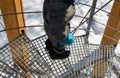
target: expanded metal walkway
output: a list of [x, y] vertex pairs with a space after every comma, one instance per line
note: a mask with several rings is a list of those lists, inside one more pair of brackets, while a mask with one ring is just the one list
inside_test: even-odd
[[[77, 36], [76, 39], [75, 43], [74, 43], [70, 46], [66, 46], [66, 50], [67, 49], [71, 51], [71, 54], [69, 58], [61, 60], [52, 60], [49, 56], [48, 52], [45, 48], [45, 42], [47, 38], [47, 36], [45, 35], [40, 37], [33, 40], [29, 40], [29, 38], [24, 34], [22, 34], [11, 42], [0, 49], [0, 77], [5, 78], [23, 78], [24, 75], [26, 71], [30, 71], [33, 77], [34, 78], [93, 78], [94, 74], [92, 71], [95, 64], [102, 60], [106, 61], [107, 63], [107, 68], [105, 73], [105, 77], [110, 78], [117, 78], [116, 74], [117, 75], [120, 75], [120, 66], [117, 65], [120, 65], [119, 59], [120, 57], [117, 57], [114, 53], [114, 46], [109, 45], [99, 46], [101, 45], [90, 44], [86, 43], [86, 35], [81, 36]], [[26, 59], [28, 59], [28, 61], [24, 65]], [[103, 51], [107, 51], [105, 55]], [[23, 54], [23, 49], [25, 54]], [[100, 73], [99, 71], [98, 73]]]

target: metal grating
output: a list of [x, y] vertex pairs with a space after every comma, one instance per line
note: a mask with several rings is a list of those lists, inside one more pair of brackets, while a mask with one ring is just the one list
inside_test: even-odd
[[[93, 78], [94, 73], [92, 72], [94, 65], [95, 64], [100, 61], [103, 60], [107, 63], [107, 69], [105, 73], [105, 78], [117, 78], [117, 74], [119, 77], [120, 69], [119, 71], [120, 67], [115, 65], [118, 65], [116, 64], [120, 65], [119, 59], [120, 57], [116, 57], [116, 56], [114, 53], [114, 46], [110, 45], [102, 45], [88, 44], [86, 41], [87, 36], [85, 35], [81, 36], [77, 36], [76, 39], [75, 43], [74, 43], [70, 46], [66, 46], [66, 50], [67, 49], [71, 51], [71, 54], [69, 58], [62, 60], [52, 60], [49, 56], [48, 52], [45, 48], [45, 42], [47, 38], [47, 36], [45, 35], [35, 39], [31, 41], [25, 34], [22, 34], [11, 42], [0, 49], [0, 77], [7, 78], [24, 78], [25, 73], [29, 70], [30, 74], [26, 74], [28, 78], [29, 78], [29, 75], [32, 74], [33, 78]], [[114, 61], [115, 59], [116, 61], [116, 62]], [[99, 70], [102, 68], [98, 67], [100, 68]], [[100, 73], [99, 71], [98, 73]], [[116, 63], [117, 61], [117, 64]], [[6, 69], [8, 70], [5, 70]]]

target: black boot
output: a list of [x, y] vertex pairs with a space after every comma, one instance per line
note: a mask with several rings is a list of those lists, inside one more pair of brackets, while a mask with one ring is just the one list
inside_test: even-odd
[[52, 48], [53, 46], [49, 39], [47, 39], [45, 43], [46, 45], [46, 49], [48, 50]]
[[51, 59], [55, 60], [59, 59], [63, 59], [67, 58], [70, 54], [70, 51], [64, 50], [59, 50], [53, 47], [53, 49], [52, 47], [49, 51], [49, 54], [51, 58]]
[[46, 44], [46, 48], [49, 52], [49, 54], [51, 58], [51, 59], [55, 60], [59, 59], [63, 59], [67, 58], [70, 54], [70, 51], [64, 50], [66, 49], [60, 50], [56, 49], [58, 48], [53, 47], [52, 43], [48, 40], [50, 39], [47, 39], [45, 43]]

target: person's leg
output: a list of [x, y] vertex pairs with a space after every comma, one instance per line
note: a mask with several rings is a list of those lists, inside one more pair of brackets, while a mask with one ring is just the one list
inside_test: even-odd
[[48, 4], [43, 4], [47, 6], [46, 8], [44, 5], [44, 11], [43, 9], [44, 13], [44, 20], [45, 30], [48, 37], [48, 40], [46, 42], [46, 48], [50, 49], [49, 50], [50, 57], [53, 59], [62, 59], [66, 58], [70, 55], [70, 51], [66, 51], [65, 48], [65, 46], [59, 44], [60, 42], [66, 38], [67, 34], [68, 31], [69, 33], [69, 25], [68, 25], [71, 18], [73, 17], [72, 14], [74, 15], [73, 11], [72, 9], [70, 14], [70, 9], [71, 5], [68, 9], [68, 6], [66, 5], [57, 5], [59, 4], [58, 2], [56, 7], [56, 4], [53, 4], [52, 6]]
[[[49, 7], [50, 3], [49, 5], [49, 0], [45, 0], [44, 3], [43, 8], [43, 12], [44, 24], [44, 28], [46, 33], [48, 37], [48, 38], [45, 43], [46, 44], [46, 48], [49, 52], [50, 57], [53, 59], [61, 59], [65, 58], [69, 56], [69, 52], [63, 53], [62, 54], [60, 50], [59, 52], [57, 45], [58, 47], [58, 44], [57, 39], [56, 41], [53, 35], [53, 34], [50, 33], [50, 25], [51, 27], [50, 23], [53, 22], [51, 20], [51, 16]], [[63, 48], [64, 50], [64, 47], [61, 48], [62, 47], [59, 47], [61, 51], [62, 49]], [[67, 56], [62, 56], [65, 55]], [[57, 52], [58, 52], [58, 53], [57, 54]], [[60, 53], [60, 54], [59, 55], [59, 53]], [[66, 55], [66, 53], [67, 53], [67, 54]]]
[[51, 39], [50, 40], [53, 44], [54, 46], [59, 48], [60, 47], [61, 48], [59, 44], [59, 43], [67, 38], [68, 31], [69, 33], [70, 31], [70, 22], [75, 13], [75, 7], [72, 5], [62, 4], [58, 4], [60, 5], [55, 6], [57, 7], [53, 6], [51, 10], [51, 14], [49, 15], [51, 15], [50, 20], [50, 37]]
[[[62, 13], [64, 13], [64, 16], [63, 17], [62, 16], [58, 18], [55, 18], [58, 19], [58, 22], [60, 22], [58, 24], [61, 23], [60, 27], [58, 27], [58, 30], [61, 26], [63, 26], [62, 29], [61, 33], [57, 35], [63, 35], [63, 37], [61, 37], [62, 38], [56, 37], [59, 38], [58, 41], [59, 44], [58, 44], [59, 46], [56, 47], [61, 49], [65, 47], [59, 43], [63, 41], [66, 40], [67, 37], [67, 38], [70, 32], [70, 22], [73, 17], [75, 13], [75, 6], [73, 4], [69, 5], [69, 7], [66, 8], [65, 10], [64, 9]], [[65, 11], [65, 12], [64, 11]], [[58, 15], [59, 15], [59, 14]], [[63, 25], [62, 25], [63, 24]], [[59, 25], [58, 25], [59, 26]], [[56, 29], [57, 30], [57, 29]], [[59, 30], [58, 31], [59, 31]], [[64, 38], [64, 39], [63, 39]], [[60, 39], [60, 40], [59, 40]]]
[[[66, 22], [64, 21], [67, 5], [66, 4], [64, 5], [58, 1], [57, 1], [53, 3], [52, 2], [52, 0], [48, 0], [51, 1], [51, 3], [47, 4], [43, 4], [47, 6], [44, 11], [48, 10], [47, 11], [47, 13], [43, 12], [45, 13], [44, 17], [45, 15], [44, 20], [46, 17], [46, 20], [43, 22], [45, 22], [45, 30], [47, 34], [49, 39], [54, 47], [55, 47], [59, 48], [59, 42], [63, 40], [64, 40], [67, 35], [67, 30], [68, 28], [66, 26]], [[60, 46], [60, 49], [62, 47], [64, 46]], [[45, 21], [47, 20], [47, 22]], [[47, 23], [47, 26], [46, 24]]]

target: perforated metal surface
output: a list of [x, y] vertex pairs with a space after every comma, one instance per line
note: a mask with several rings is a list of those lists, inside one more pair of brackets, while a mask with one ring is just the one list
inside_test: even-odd
[[[71, 56], [70, 54], [69, 58], [61, 60], [52, 60], [49, 55], [47, 50], [45, 48], [45, 42], [47, 38], [47, 36], [45, 35], [31, 41], [26, 35], [22, 34], [14, 40], [0, 49], [0, 76], [4, 78], [23, 78], [24, 75], [26, 71], [30, 71], [33, 77], [34, 78], [93, 78], [94, 73], [92, 73], [93, 68], [94, 64], [102, 60], [106, 61], [107, 65], [107, 69], [105, 75], [105, 77], [110, 78], [117, 78], [117, 76], [112, 72], [114, 71], [118, 73], [119, 76], [119, 70], [115, 70], [118, 69], [120, 68], [120, 67], [117, 67], [113, 61], [116, 60], [118, 60], [118, 64], [120, 63], [118, 59], [120, 57], [115, 57], [114, 50], [114, 46], [110, 46], [105, 45], [103, 46], [90, 44], [86, 43], [86, 35], [76, 37], [76, 42], [69, 46], [66, 46], [66, 49], [71, 51]], [[31, 74], [26, 74], [29, 75]], [[26, 60], [27, 58], [27, 62]], [[8, 70], [5, 70], [6, 69]]]

